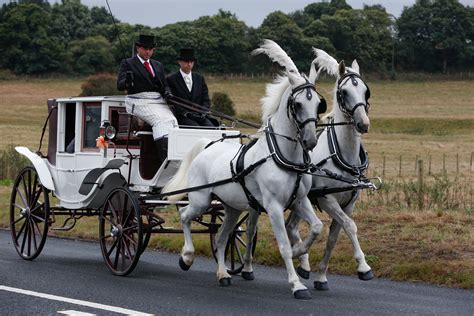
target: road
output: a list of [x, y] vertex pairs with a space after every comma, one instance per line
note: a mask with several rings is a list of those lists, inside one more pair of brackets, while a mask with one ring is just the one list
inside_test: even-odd
[[[323, 292], [312, 290], [312, 299], [307, 301], [296, 300], [292, 297], [285, 269], [255, 265], [255, 281], [245, 281], [239, 276], [234, 276], [232, 287], [218, 287], [215, 274], [216, 262], [207, 258], [197, 257], [190, 271], [182, 272], [178, 265], [178, 255], [154, 251], [145, 251], [135, 271], [127, 277], [117, 277], [109, 273], [103, 262], [99, 245], [94, 242], [89, 242], [49, 238], [41, 255], [33, 261], [25, 261], [18, 256], [12, 246], [9, 231], [0, 231], [0, 315], [7, 315], [113, 315], [133, 314], [180, 315], [288, 315], [297, 313], [304, 315], [474, 315], [474, 291], [444, 288], [430, 285], [395, 282], [377, 278], [368, 282], [361, 281], [354, 277], [331, 275], [329, 281], [330, 290]], [[312, 289], [312, 280], [304, 280], [308, 287]]]

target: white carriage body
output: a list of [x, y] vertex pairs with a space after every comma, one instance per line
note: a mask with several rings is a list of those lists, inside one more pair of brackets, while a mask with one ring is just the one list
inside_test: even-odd
[[[127, 117], [124, 96], [103, 96], [99, 97], [74, 97], [49, 100], [48, 104], [51, 109], [53, 103], [58, 106], [56, 119], [50, 119], [50, 130], [48, 152], [48, 157], [40, 158], [37, 154], [24, 147], [18, 147], [17, 151], [32, 161], [39, 175], [42, 182], [59, 200], [59, 206], [69, 209], [79, 209], [87, 207], [94, 197], [97, 185], [86, 195], [79, 194], [79, 190], [85, 177], [92, 169], [105, 167], [110, 160], [117, 158], [127, 162], [120, 167], [120, 172], [125, 179], [130, 179], [131, 191], [149, 192], [156, 188], [162, 188], [175, 173], [183, 156], [190, 150], [198, 139], [204, 138], [215, 140], [222, 138], [223, 132], [227, 135], [235, 135], [241, 133], [237, 130], [199, 129], [172, 129], [169, 134], [168, 158], [151, 177], [143, 178], [140, 169], [140, 148], [136, 143], [130, 143], [128, 149], [132, 155], [139, 157], [130, 162], [126, 146], [126, 135], [122, 135], [122, 140], [116, 145], [114, 137], [108, 148], [100, 149], [96, 147], [96, 139], [99, 135], [99, 127], [112, 123], [119, 133], [119, 116]], [[151, 132], [144, 131], [130, 134], [135, 138], [147, 135], [152, 138]], [[117, 172], [113, 169], [104, 172], [96, 182], [101, 183], [110, 173]], [[232, 138], [225, 141], [241, 142], [239, 138]], [[129, 170], [129, 163], [133, 164]]]

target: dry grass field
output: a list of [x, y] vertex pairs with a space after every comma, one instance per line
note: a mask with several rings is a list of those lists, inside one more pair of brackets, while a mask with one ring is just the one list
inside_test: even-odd
[[[382, 161], [386, 157], [385, 178], [397, 178], [399, 173], [399, 162], [402, 155], [402, 178], [412, 179], [415, 175], [415, 159], [422, 158], [426, 163], [432, 155], [433, 173], [440, 173], [444, 155], [448, 176], [471, 187], [466, 188], [471, 200], [469, 209], [393, 209], [390, 204], [376, 205], [369, 203], [370, 197], [365, 194], [354, 215], [359, 231], [359, 238], [363, 249], [377, 276], [400, 280], [420, 281], [455, 287], [474, 289], [474, 211], [472, 207], [472, 181], [474, 174], [471, 158], [474, 151], [474, 81], [423, 81], [419, 82], [397, 81], [374, 81], [369, 83], [372, 95], [370, 112], [371, 132], [363, 137], [371, 160], [370, 175], [383, 175]], [[10, 144], [20, 144], [36, 149], [44, 120], [47, 114], [45, 101], [49, 98], [72, 96], [80, 94], [81, 80], [51, 80], [0, 81], [0, 151]], [[259, 119], [259, 100], [264, 94], [266, 81], [260, 80], [226, 80], [209, 78], [210, 92], [227, 92], [235, 104], [238, 114], [248, 118]], [[276, 244], [264, 215], [259, 224], [259, 241], [255, 258], [258, 262], [281, 265]], [[355, 274], [356, 265], [353, 259], [349, 239], [342, 235], [331, 261], [330, 271], [336, 273]], [[182, 244], [181, 235], [154, 236], [150, 246], [174, 251], [178, 251]], [[96, 238], [98, 229], [96, 218], [78, 223], [78, 228], [67, 234], [87, 238]], [[313, 269], [317, 267], [317, 261], [321, 258], [330, 220], [327, 215], [317, 212], [325, 225], [325, 231], [312, 250], [311, 258]], [[8, 208], [9, 186], [0, 186], [0, 226], [8, 226]], [[328, 105], [332, 104], [333, 81], [324, 80], [317, 88], [328, 99]], [[198, 253], [209, 254], [208, 236], [196, 236]], [[171, 222], [177, 222], [177, 215], [174, 209], [165, 213]]]

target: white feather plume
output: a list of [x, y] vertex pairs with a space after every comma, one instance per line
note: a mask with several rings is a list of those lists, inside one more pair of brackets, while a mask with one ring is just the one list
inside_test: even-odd
[[252, 55], [265, 54], [273, 61], [277, 63], [286, 69], [286, 71], [292, 74], [299, 74], [298, 70], [294, 63], [284, 50], [276, 43], [273, 40], [265, 39], [261, 45], [251, 53]]
[[328, 74], [338, 77], [338, 62], [331, 56], [324, 51], [313, 47], [313, 51], [317, 57], [313, 60], [312, 64], [317, 64], [320, 69], [326, 70]]

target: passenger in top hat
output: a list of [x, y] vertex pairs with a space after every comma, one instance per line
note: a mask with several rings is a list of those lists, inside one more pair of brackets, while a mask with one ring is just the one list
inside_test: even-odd
[[133, 104], [133, 113], [152, 126], [154, 139], [158, 150], [160, 166], [167, 156], [167, 136], [171, 128], [178, 126], [177, 120], [167, 105], [166, 99], [172, 94], [166, 79], [163, 65], [156, 60], [151, 59], [156, 45], [154, 35], [140, 35], [139, 40], [135, 42], [136, 54], [130, 58], [124, 59], [121, 63], [117, 81], [117, 87], [119, 91], [127, 90], [128, 95], [125, 102], [127, 112], [131, 113]]
[[[194, 65], [196, 60], [194, 53], [194, 49], [190, 48], [182, 48], [176, 62], [180, 65], [180, 70], [169, 75], [167, 79], [173, 95], [205, 107], [209, 109], [211, 104], [208, 92], [208, 88], [203, 76], [192, 71]], [[177, 118], [179, 125], [190, 126], [215, 126], [207, 115], [203, 113], [174, 105], [174, 112]]]

